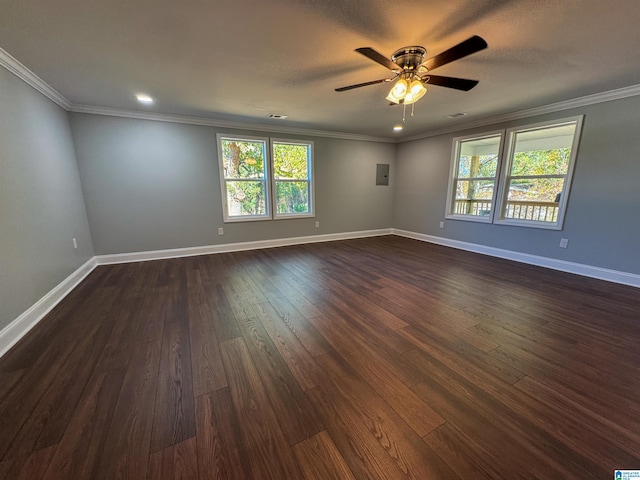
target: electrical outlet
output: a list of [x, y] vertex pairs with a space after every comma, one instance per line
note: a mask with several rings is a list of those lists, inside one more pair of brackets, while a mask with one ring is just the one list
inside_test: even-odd
[[444, 223], [442, 220], [439, 224], [439, 228], [442, 229], [444, 228]]
[[224, 231], [223, 227], [219, 227], [218, 230], [218, 235], [224, 235]]
[[77, 249], [78, 248], [78, 244], [76, 238], [73, 238], [72, 240], [74, 249]]
[[315, 228], [319, 228], [320, 227], [320, 223], [321, 222], [317, 221], [315, 223]]
[[568, 244], [569, 240], [564, 238], [563, 237], [560, 241], [559, 247], [562, 248], [568, 248]]

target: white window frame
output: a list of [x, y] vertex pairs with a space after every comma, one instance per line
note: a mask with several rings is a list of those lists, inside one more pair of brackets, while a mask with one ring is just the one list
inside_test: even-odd
[[[218, 160], [222, 199], [223, 221], [226, 223], [256, 221], [272, 220], [271, 205], [271, 189], [270, 174], [271, 170], [270, 163], [270, 143], [268, 137], [262, 137], [246, 135], [239, 135], [216, 133], [218, 153]], [[233, 216], [229, 214], [227, 186], [227, 182], [232, 181], [246, 181], [233, 178], [226, 179], [224, 171], [224, 163], [222, 147], [222, 140], [232, 140], [252, 142], [262, 142], [264, 150], [264, 176], [261, 180], [265, 186], [265, 215], [251, 215]], [[256, 179], [246, 180], [247, 181], [256, 181]]]
[[[567, 206], [580, 139], [583, 120], [584, 116], [577, 116], [568, 118], [543, 122], [507, 129], [505, 141], [505, 155], [502, 163], [499, 198], [499, 204], [494, 213], [494, 223], [502, 225], [509, 225], [554, 230], [562, 230]], [[520, 133], [562, 126], [571, 124], [576, 125], [571, 148], [571, 153], [567, 172], [564, 176], [564, 182], [563, 189], [560, 193], [560, 201], [558, 205], [557, 221], [553, 222], [534, 220], [514, 219], [505, 217], [508, 197], [508, 191], [507, 186], [511, 178], [510, 173], [514, 157], [516, 135]], [[559, 175], [543, 175], [535, 178], [557, 178]]]
[[[492, 223], [496, 207], [497, 194], [499, 189], [500, 168], [500, 164], [504, 143], [504, 130], [496, 130], [480, 134], [457, 137], [453, 139], [452, 155], [448, 188], [445, 219], [455, 219], [485, 223]], [[498, 149], [498, 156], [496, 170], [496, 174], [494, 178], [494, 187], [491, 202], [492, 206], [490, 215], [484, 216], [455, 213], [455, 206], [456, 186], [459, 179], [458, 175], [460, 150], [463, 142], [473, 140], [479, 140], [496, 136], [500, 137]], [[472, 178], [466, 179], [463, 180], [472, 180]], [[486, 177], [478, 178], [476, 179], [483, 179]]]
[[[306, 140], [283, 139], [246, 135], [216, 133], [218, 157], [218, 162], [224, 223], [232, 223], [256, 221], [291, 219], [315, 217], [314, 156], [314, 142]], [[308, 147], [308, 158], [307, 179], [298, 179], [294, 181], [307, 181], [309, 190], [309, 212], [299, 213], [278, 214], [276, 202], [276, 182], [286, 181], [288, 180], [276, 180], [273, 168], [273, 145], [278, 144], [285, 144], [302, 145]], [[259, 142], [263, 143], [264, 153], [265, 173], [263, 179], [241, 179], [225, 177], [222, 144], [223, 140], [231, 140], [253, 142]], [[265, 186], [265, 207], [266, 213], [262, 215], [229, 215], [227, 183], [232, 181], [262, 181]]]
[[[554, 230], [559, 230], [563, 229], [570, 192], [581, 136], [584, 115], [547, 121], [505, 129], [484, 132], [480, 134], [457, 137], [453, 138], [451, 161], [446, 204], [445, 218], [450, 219], [476, 222]], [[511, 219], [504, 216], [507, 203], [508, 192], [507, 185], [514, 155], [516, 134], [529, 131], [556, 127], [569, 124], [576, 124], [571, 150], [571, 154], [562, 192], [560, 192], [560, 201], [558, 205], [558, 213], [556, 222], [552, 222], [533, 220]], [[462, 142], [471, 140], [501, 135], [491, 213], [487, 216], [481, 216], [455, 213], [455, 200], [456, 190], [454, 185], [458, 180], [459, 154]], [[536, 176], [540, 178], [551, 177], [557, 178], [558, 174], [548, 176]]]
[[[271, 191], [273, 192], [271, 200], [272, 205], [273, 219], [310, 218], [315, 216], [315, 202], [314, 173], [313, 169], [314, 161], [314, 141], [273, 138], [272, 137], [270, 142], [271, 168], [270, 174], [272, 185]], [[273, 153], [275, 144], [280, 144], [299, 145], [308, 147], [307, 164], [307, 179], [284, 180], [275, 178], [274, 169]], [[309, 211], [301, 213], [289, 213], [279, 214], [277, 211], [277, 193], [276, 182], [287, 182], [289, 181], [294, 182], [306, 181], [308, 185], [308, 193]]]

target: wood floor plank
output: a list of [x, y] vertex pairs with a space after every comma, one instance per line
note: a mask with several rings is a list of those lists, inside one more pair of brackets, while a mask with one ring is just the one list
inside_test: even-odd
[[161, 343], [163, 338], [164, 322], [167, 317], [170, 313], [167, 309], [168, 304], [171, 294], [171, 290], [169, 286], [165, 285], [159, 287], [155, 286], [148, 288], [144, 291], [143, 304], [138, 315], [136, 317], [135, 323], [137, 327], [135, 338], [135, 343]]
[[321, 415], [323, 423], [352, 472], [357, 479], [390, 480], [397, 478], [403, 478], [403, 474], [392, 459], [356, 414], [352, 406], [346, 405], [337, 405], [318, 387], [305, 392], [308, 397], [313, 404], [316, 411]]
[[14, 370], [5, 372], [0, 372], [0, 385], [1, 395], [4, 396], [10, 395], [14, 387], [19, 387], [22, 379], [29, 369], [26, 368], [22, 368]]
[[392, 407], [387, 403], [365, 382], [358, 378], [358, 374], [347, 362], [335, 357], [325, 355], [317, 359], [331, 381], [320, 386], [320, 390], [331, 399], [332, 404], [337, 405], [336, 411], [344, 413], [347, 405], [357, 407], [352, 410], [369, 431], [370, 435], [381, 445], [386, 453], [408, 478], [457, 478], [452, 470], [431, 450], [401, 417]]
[[[368, 319], [360, 310], [360, 306], [368, 302], [363, 298], [359, 299], [358, 303], [352, 298], [353, 303], [348, 304], [339, 298], [339, 293], [328, 297], [326, 302], [318, 303], [317, 306], [324, 316], [328, 316], [346, 319], [348, 319], [348, 323], [354, 330], [377, 348], [381, 349], [391, 354], [402, 353], [411, 349], [412, 347], [411, 343], [401, 336], [393, 334], [401, 327], [398, 323], [398, 328], [390, 329], [380, 322], [374, 314], [370, 313]], [[377, 309], [376, 312], [386, 312], [382, 309]], [[403, 321], [402, 326], [408, 326]]]
[[46, 471], [45, 480], [81, 478], [95, 478], [97, 474], [96, 470], [106, 441], [108, 428], [113, 418], [113, 414], [124, 377], [124, 370], [110, 370], [109, 372], [100, 374], [92, 378], [82, 396], [65, 432]]
[[195, 270], [189, 277], [189, 297], [188, 312], [194, 396], [198, 396], [228, 386], [219, 350], [219, 343], [216, 333], [214, 324], [217, 320], [212, 314], [207, 302], [202, 280], [199, 271]]
[[212, 315], [215, 320], [213, 324], [216, 335], [220, 342], [241, 336], [240, 331], [238, 327], [236, 317], [232, 309], [223, 285], [217, 282], [209, 286], [205, 285], [206, 298]]
[[[82, 330], [82, 337], [77, 339], [72, 350], [59, 365], [51, 382], [31, 411], [16, 435], [12, 445], [6, 450], [5, 458], [15, 457], [22, 453], [30, 453], [58, 443], [98, 359], [100, 353], [113, 327], [113, 323], [110, 319], [97, 316], [95, 323]], [[3, 430], [3, 441], [7, 439], [19, 423], [20, 417], [16, 415]], [[100, 299], [106, 302], [107, 307], [112, 304], [106, 299], [118, 292], [110, 287], [100, 292]], [[31, 395], [26, 394], [20, 401], [25, 403]]]
[[[22, 467], [18, 476], [17, 475], [17, 480], [39, 480], [43, 478], [48, 467], [59, 445], [55, 444], [42, 449], [37, 450], [30, 454]], [[11, 478], [8, 474], [4, 479], [8, 480]]]
[[270, 401], [252, 360], [247, 347], [242, 339], [232, 339], [221, 343], [221, 351], [229, 384], [229, 389], [244, 443], [249, 453], [247, 458], [253, 478], [278, 480], [302, 477], [291, 449], [288, 444], [278, 422], [278, 415], [281, 411], [278, 405], [277, 413]]
[[191, 369], [191, 361], [188, 323], [184, 320], [165, 321], [160, 363], [155, 401], [153, 429], [151, 440], [151, 451], [154, 452], [181, 442], [195, 436], [195, 412], [194, 393]]
[[[0, 478], [7, 479], [13, 478], [9, 476], [9, 475], [12, 468], [17, 459], [14, 459], [10, 460], [0, 461]], [[14, 477], [15, 479], [15, 474]]]
[[[281, 296], [287, 299], [304, 318], [310, 318], [321, 315], [321, 314], [312, 302], [311, 303], [297, 287], [294, 282], [290, 281], [282, 275], [276, 275], [270, 278], [271, 283], [277, 288]], [[267, 298], [271, 303], [271, 296]]]
[[237, 418], [228, 388], [224, 388], [209, 393], [196, 398], [196, 414], [198, 461], [200, 480], [243, 480], [249, 477], [246, 460], [247, 454], [240, 430], [240, 422]]
[[149, 460], [148, 480], [164, 479], [185, 480], [197, 480], [200, 478], [198, 472], [197, 455], [196, 438], [193, 437], [159, 451], [152, 453]]
[[526, 374], [515, 366], [480, 350], [465, 342], [461, 343], [455, 335], [444, 332], [438, 328], [425, 323], [418, 327], [410, 327], [397, 332], [415, 344], [417, 348], [437, 357], [448, 356], [455, 352], [451, 359], [468, 365], [470, 369], [483, 371], [509, 384], [513, 384], [522, 378]]
[[336, 349], [359, 373], [397, 412], [403, 419], [420, 436], [425, 435], [443, 423], [443, 419], [410, 389], [398, 376], [399, 372], [398, 366], [382, 360], [381, 355], [373, 350], [367, 350], [363, 344], [350, 343], [349, 338], [340, 334], [335, 335], [338, 323], [336, 319], [323, 319], [323, 317], [317, 317], [311, 320], [318, 329], [329, 339], [333, 342]]
[[274, 407], [278, 409], [277, 413], [282, 430], [290, 446], [320, 432], [323, 428], [316, 415], [310, 407], [302, 389], [289, 369], [261, 323], [257, 318], [239, 321], [247, 349], [254, 361], [255, 368], [260, 376], [266, 393]]
[[331, 348], [324, 338], [317, 331], [308, 320], [323, 314], [314, 306], [314, 315], [310, 316], [304, 315], [293, 305], [286, 299], [281, 296], [271, 295], [269, 298], [269, 303], [276, 311], [281, 319], [311, 355], [315, 356], [327, 353]]
[[410, 387], [422, 380], [422, 374], [404, 361], [401, 354], [392, 347], [388, 347], [389, 343], [393, 342], [397, 344], [398, 339], [402, 340], [403, 347], [399, 350], [404, 352], [412, 348], [413, 344], [401, 335], [394, 333], [389, 333], [387, 339], [382, 338], [375, 333], [368, 335], [368, 331], [360, 327], [357, 322], [353, 322], [351, 317], [322, 304], [325, 315], [309, 320], [312, 324], [325, 338], [330, 345], [344, 356], [355, 355], [354, 360], [364, 362], [367, 357], [371, 359], [381, 357], [379, 361], [370, 363], [384, 365], [385, 369], [390, 370], [401, 382]]
[[[450, 466], [461, 479], [492, 480], [504, 477], [503, 469], [491, 461], [491, 456], [483, 447], [482, 443], [473, 441], [451, 422], [447, 422], [425, 436], [423, 440]], [[530, 479], [529, 473], [515, 471], [509, 478], [515, 480], [519, 479], [524, 480]]]
[[[553, 434], [560, 436], [564, 442], [592, 457], [599, 456], [606, 458], [611, 465], [617, 460], [625, 465], [640, 464], [640, 452], [630, 446], [640, 443], [640, 433], [628, 424], [616, 424], [601, 414], [587, 408], [571, 398], [566, 397], [561, 389], [553, 388], [546, 384], [531, 377], [525, 377], [513, 386], [518, 390], [537, 400], [540, 403], [527, 404], [521, 403], [522, 408], [530, 408], [532, 417], [541, 419], [541, 424]], [[629, 457], [625, 459], [625, 450]]]
[[227, 282], [222, 288], [229, 305], [237, 321], [238, 331], [241, 331], [241, 324], [248, 319], [256, 318], [256, 314], [254, 308], [254, 304], [260, 303], [255, 301], [251, 302], [247, 296], [245, 296], [245, 291], [236, 283]]
[[12, 446], [7, 452], [7, 456], [11, 457], [19, 453], [19, 449], [28, 453], [32, 451], [39, 450], [58, 443], [63, 434], [94, 368], [101, 348], [109, 334], [109, 330], [113, 325], [105, 322], [95, 324], [93, 332], [89, 333], [67, 359], [61, 368], [52, 385], [47, 390], [27, 421], [21, 429]]
[[307, 390], [318, 385], [322, 374], [316, 362], [303, 345], [294, 334], [282, 320], [270, 303], [263, 303], [254, 306], [258, 319], [271, 339], [283, 360], [287, 365], [291, 373], [295, 378], [302, 390]]
[[520, 415], [508, 406], [441, 364], [430, 359], [422, 352], [415, 351], [413, 356], [416, 361], [422, 361], [431, 373], [431, 377], [424, 382], [415, 386], [414, 390], [448, 421], [453, 422], [478, 437], [479, 433], [493, 454], [492, 462], [509, 475], [527, 468], [530, 475], [535, 478], [571, 478], [576, 475], [580, 478], [588, 479], [602, 478], [603, 471], [596, 467], [592, 460], [573, 450], [537, 426], [530, 418]]
[[400, 318], [390, 311], [368, 300], [378, 292], [369, 294], [358, 292], [348, 289], [337, 290], [337, 294], [331, 297], [330, 302], [336, 307], [344, 311], [348, 312], [350, 317], [356, 319], [366, 325], [367, 328], [385, 335], [390, 331], [392, 331], [409, 326], [407, 322]]
[[207, 304], [199, 304], [194, 306], [190, 305], [189, 319], [189, 326], [193, 383], [194, 395], [198, 396], [227, 386], [227, 382], [223, 367], [219, 349], [219, 342], [212, 324], [210, 310]]
[[[135, 342], [137, 325], [136, 318], [144, 304], [141, 298], [130, 299], [129, 307], [121, 310], [118, 314], [114, 316], [114, 326], [101, 353], [98, 361], [95, 367], [95, 372], [105, 372], [111, 370], [116, 370], [126, 368], [130, 359]], [[119, 301], [125, 301], [120, 297]]]
[[142, 344], [137, 344], [126, 372], [106, 438], [98, 469], [95, 474], [96, 480], [110, 480], [116, 478], [146, 478], [147, 474], [157, 384], [160, 360], [161, 346], [160, 342], [147, 342]]
[[355, 480], [353, 474], [335, 445], [326, 431], [322, 431], [316, 435], [295, 445], [293, 450], [305, 480]]

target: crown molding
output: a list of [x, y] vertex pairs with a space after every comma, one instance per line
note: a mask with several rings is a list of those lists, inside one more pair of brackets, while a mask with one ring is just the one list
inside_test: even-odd
[[504, 122], [512, 121], [555, 112], [617, 100], [640, 95], [640, 85], [634, 85], [528, 109], [498, 115], [456, 125], [436, 129], [417, 135], [401, 138], [391, 138], [311, 129], [220, 120], [200, 117], [165, 114], [87, 105], [73, 104], [34, 73], [7, 52], [0, 47], [0, 65], [67, 111], [137, 119], [245, 130], [251, 130], [276, 133], [287, 133], [300, 135], [386, 143], [402, 143]]
[[566, 110], [581, 107], [622, 99], [634, 96], [640, 95], [640, 84], [630, 86], [576, 98], [560, 102], [494, 116], [453, 126], [445, 127], [409, 137], [399, 139], [398, 143], [402, 143], [470, 129], [485, 126], [527, 118]]
[[63, 96], [34, 73], [3, 49], [0, 47], [0, 65], [34, 88], [61, 107], [66, 110], [70, 110], [71, 103]]
[[307, 136], [325, 137], [352, 140], [389, 143], [397, 143], [396, 139], [389, 138], [347, 133], [274, 125], [256, 124], [199, 117], [156, 113], [96, 106], [72, 104], [69, 110], [78, 113], [84, 113], [165, 122], [245, 130], [252, 130], [265, 132], [295, 134]]

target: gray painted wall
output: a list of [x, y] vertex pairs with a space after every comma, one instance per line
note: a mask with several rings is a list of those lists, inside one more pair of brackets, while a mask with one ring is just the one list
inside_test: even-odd
[[[81, 189], [67, 113], [45, 97], [3, 68], [0, 69], [0, 201], [0, 330], [6, 326], [93, 256], [92, 242]], [[76, 251], [72, 243], [73, 236], [77, 239], [79, 247]]]
[[[270, 136], [264, 133], [75, 113], [70, 115], [78, 162], [96, 254], [110, 254], [198, 246], [385, 228], [392, 225], [396, 145], [391, 144], [324, 138], [303, 137], [286, 134], [271, 134], [275, 138], [293, 139], [300, 138], [314, 141], [314, 158], [316, 217], [312, 218], [235, 223], [223, 223], [216, 139], [217, 132], [262, 136]], [[387, 187], [375, 185], [376, 163], [391, 164], [391, 185]], [[224, 227], [224, 236], [217, 235], [218, 227]], [[315, 221], [320, 221], [320, 228], [315, 228]]]
[[[401, 229], [530, 254], [633, 273], [640, 274], [640, 134], [640, 97], [629, 98], [517, 121], [468, 130], [405, 143], [398, 146], [396, 170], [396, 194], [394, 216], [394, 226]], [[444, 218], [453, 137], [567, 117], [585, 114], [581, 141], [563, 231], [558, 231], [478, 223]], [[560, 238], [569, 238], [569, 248], [563, 250], [558, 247]], [[445, 229], [439, 229], [439, 221], [445, 221]]]

